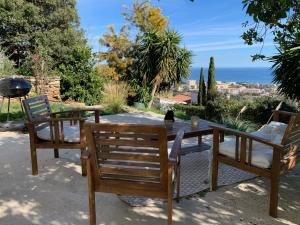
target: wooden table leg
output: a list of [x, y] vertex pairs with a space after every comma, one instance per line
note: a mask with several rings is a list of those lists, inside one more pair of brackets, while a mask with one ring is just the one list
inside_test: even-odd
[[202, 135], [201, 135], [199, 136], [198, 137], [198, 145], [202, 144]]

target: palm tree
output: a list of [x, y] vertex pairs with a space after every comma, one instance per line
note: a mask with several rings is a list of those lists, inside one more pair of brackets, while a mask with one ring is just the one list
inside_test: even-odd
[[167, 30], [167, 31], [160, 33], [153, 31], [149, 31], [145, 32], [143, 36], [139, 41], [138, 46], [136, 50], [137, 60], [135, 63], [136, 67], [135, 69], [138, 71], [139, 75], [142, 79], [143, 85], [150, 85], [152, 89], [151, 92], [151, 98], [148, 104], [149, 109], [152, 105], [154, 97], [160, 86], [162, 82], [168, 83], [170, 85], [176, 84], [180, 82], [182, 78], [187, 78], [190, 73], [191, 56], [192, 56], [191, 52], [184, 48], [180, 47], [181, 38], [179, 34], [175, 31], [171, 30]]
[[286, 51], [280, 51], [279, 49], [279, 54], [271, 58], [270, 61], [274, 62], [274, 65], [272, 66], [273, 72], [273, 82], [278, 85], [278, 92], [294, 100], [300, 101], [300, 46], [298, 46]]

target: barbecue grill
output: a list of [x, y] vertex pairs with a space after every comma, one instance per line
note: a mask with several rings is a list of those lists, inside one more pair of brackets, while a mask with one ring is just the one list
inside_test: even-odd
[[2, 100], [0, 108], [0, 112], [1, 112], [5, 97], [6, 98], [8, 99], [7, 121], [9, 119], [10, 99], [13, 98], [19, 98], [22, 110], [23, 112], [23, 108], [21, 103], [21, 99], [23, 96], [26, 100], [26, 95], [28, 94], [32, 87], [30, 82], [22, 78], [18, 78], [13, 76], [14, 77], [4, 78], [0, 80], [0, 96], [2, 96]]

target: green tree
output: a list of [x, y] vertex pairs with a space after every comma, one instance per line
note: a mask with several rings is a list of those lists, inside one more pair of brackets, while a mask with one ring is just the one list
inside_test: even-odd
[[95, 65], [95, 61], [91, 60], [92, 56], [91, 49], [87, 48], [82, 48], [74, 49], [70, 57], [68, 65], [60, 65], [61, 79], [61, 94], [62, 100], [71, 100], [75, 101], [84, 102], [89, 105], [95, 104], [99, 104], [102, 97], [103, 83], [100, 75], [96, 72]]
[[[247, 21], [243, 25], [249, 29], [243, 33], [242, 37], [246, 44], [251, 45], [258, 43], [263, 43], [266, 39], [268, 33], [272, 33], [274, 43], [278, 44], [281, 50], [285, 51], [293, 47], [295, 43], [300, 43], [300, 5], [299, 0], [270, 0], [266, 1], [256, 0], [243, 0], [242, 2], [246, 10], [246, 14], [253, 18], [254, 23]], [[260, 53], [253, 56], [253, 59], [261, 59], [266, 57]]]
[[7, 50], [6, 54], [10, 56], [10, 58], [14, 60], [17, 66], [21, 66], [30, 55], [34, 55], [38, 47], [42, 47], [53, 60], [53, 68], [57, 68], [62, 64], [66, 64], [69, 57], [75, 48], [85, 46], [86, 42], [82, 32], [79, 28], [79, 19], [76, 8], [76, 0], [51, 0], [43, 1], [21, 0], [2, 0], [0, 3], [0, 45]]
[[150, 0], [135, 0], [131, 9], [131, 7], [126, 6], [127, 11], [123, 13], [124, 18], [128, 21], [134, 26], [138, 28], [141, 32], [145, 32], [148, 30], [154, 30], [160, 32], [161, 32], [165, 31], [168, 25], [168, 18], [162, 14], [162, 12], [160, 8], [155, 7], [152, 5]]
[[199, 83], [198, 100], [198, 104], [203, 106], [204, 104], [205, 106], [206, 100], [206, 88], [204, 76], [204, 72], [203, 68], [201, 68], [200, 75]]
[[159, 88], [160, 84], [163, 82], [169, 83], [171, 85], [180, 82], [182, 78], [187, 78], [190, 72], [191, 56], [191, 52], [185, 49], [180, 47], [181, 37], [176, 31], [168, 30], [162, 33], [158, 33], [155, 31], [147, 31], [142, 37], [139, 41], [135, 53], [138, 57], [135, 62], [134, 68], [136, 76], [139, 76], [141, 81], [142, 81], [142, 85], [151, 85], [151, 99], [148, 104], [149, 109], [151, 107], [154, 99], [154, 97]]
[[97, 66], [99, 72], [102, 74], [115, 80], [125, 80], [128, 73], [129, 68], [132, 64], [133, 60], [131, 54], [134, 43], [130, 40], [128, 26], [124, 25], [118, 34], [115, 30], [113, 26], [108, 26], [108, 32], [101, 37], [99, 41], [100, 45], [107, 47], [106, 51], [100, 52], [99, 56], [99, 60], [107, 63]]
[[135, 0], [132, 7], [126, 6], [126, 10], [123, 14], [124, 18], [133, 26], [139, 29], [139, 32], [136, 36], [135, 40], [130, 40], [130, 27], [126, 24], [121, 28], [119, 33], [116, 32], [113, 26], [108, 26], [108, 32], [103, 34], [99, 41], [100, 45], [106, 47], [105, 51], [100, 52], [99, 57], [100, 61], [105, 62], [105, 63], [97, 66], [98, 71], [102, 74], [115, 80], [128, 80], [127, 76], [131, 73], [130, 71], [134, 58], [139, 56], [134, 55], [133, 49], [138, 41], [146, 30], [151, 30], [159, 32], [163, 32], [167, 28], [168, 22], [167, 17], [163, 16], [160, 8], [157, 8], [151, 5], [149, 0]]
[[300, 46], [299, 46], [286, 51], [281, 52], [277, 55], [272, 57], [271, 60], [274, 64], [272, 68], [273, 68], [273, 76], [274, 74], [273, 81], [274, 83], [278, 84], [278, 92], [294, 100], [300, 101]]
[[210, 57], [210, 60], [208, 74], [207, 91], [207, 101], [213, 101], [217, 95], [216, 83], [215, 78], [215, 71], [214, 58], [212, 57]]
[[[247, 14], [252, 17], [255, 23], [251, 26], [247, 21], [245, 24], [249, 29], [242, 36], [246, 43], [250, 45], [254, 43], [263, 43], [266, 38], [266, 34], [271, 32], [273, 35], [273, 40], [276, 45], [277, 43], [278, 54], [272, 57], [267, 57], [268, 60], [274, 63], [273, 67], [274, 82], [279, 85], [279, 92], [293, 99], [300, 100], [299, 85], [300, 50], [299, 52], [300, 44], [300, 4], [299, 0], [272, 0], [268, 1], [248, 0], [242, 0]], [[256, 54], [253, 59], [264, 58], [266, 57], [261, 54]]]

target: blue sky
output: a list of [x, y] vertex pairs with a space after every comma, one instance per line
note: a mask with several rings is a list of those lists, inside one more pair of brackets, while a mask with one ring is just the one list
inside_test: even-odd
[[[176, 29], [183, 37], [182, 45], [186, 47], [193, 52], [193, 67], [208, 67], [210, 56], [214, 56], [216, 67], [270, 67], [270, 63], [259, 61], [253, 63], [250, 56], [260, 51], [260, 46], [249, 46], [245, 45], [240, 37], [243, 31], [242, 25], [247, 19], [242, 4], [242, 0], [196, 0], [192, 2], [188, 0], [152, 0], [152, 4], [161, 8], [164, 15], [168, 16], [170, 27]], [[95, 52], [99, 51], [103, 49], [98, 42], [101, 35], [107, 30], [106, 26], [114, 24], [117, 30], [126, 22], [121, 14], [124, 10], [123, 5], [131, 5], [134, 0], [78, 0], [77, 6], [82, 27], [85, 31], [89, 44]], [[277, 52], [270, 37], [265, 42], [263, 53], [270, 55]]]

